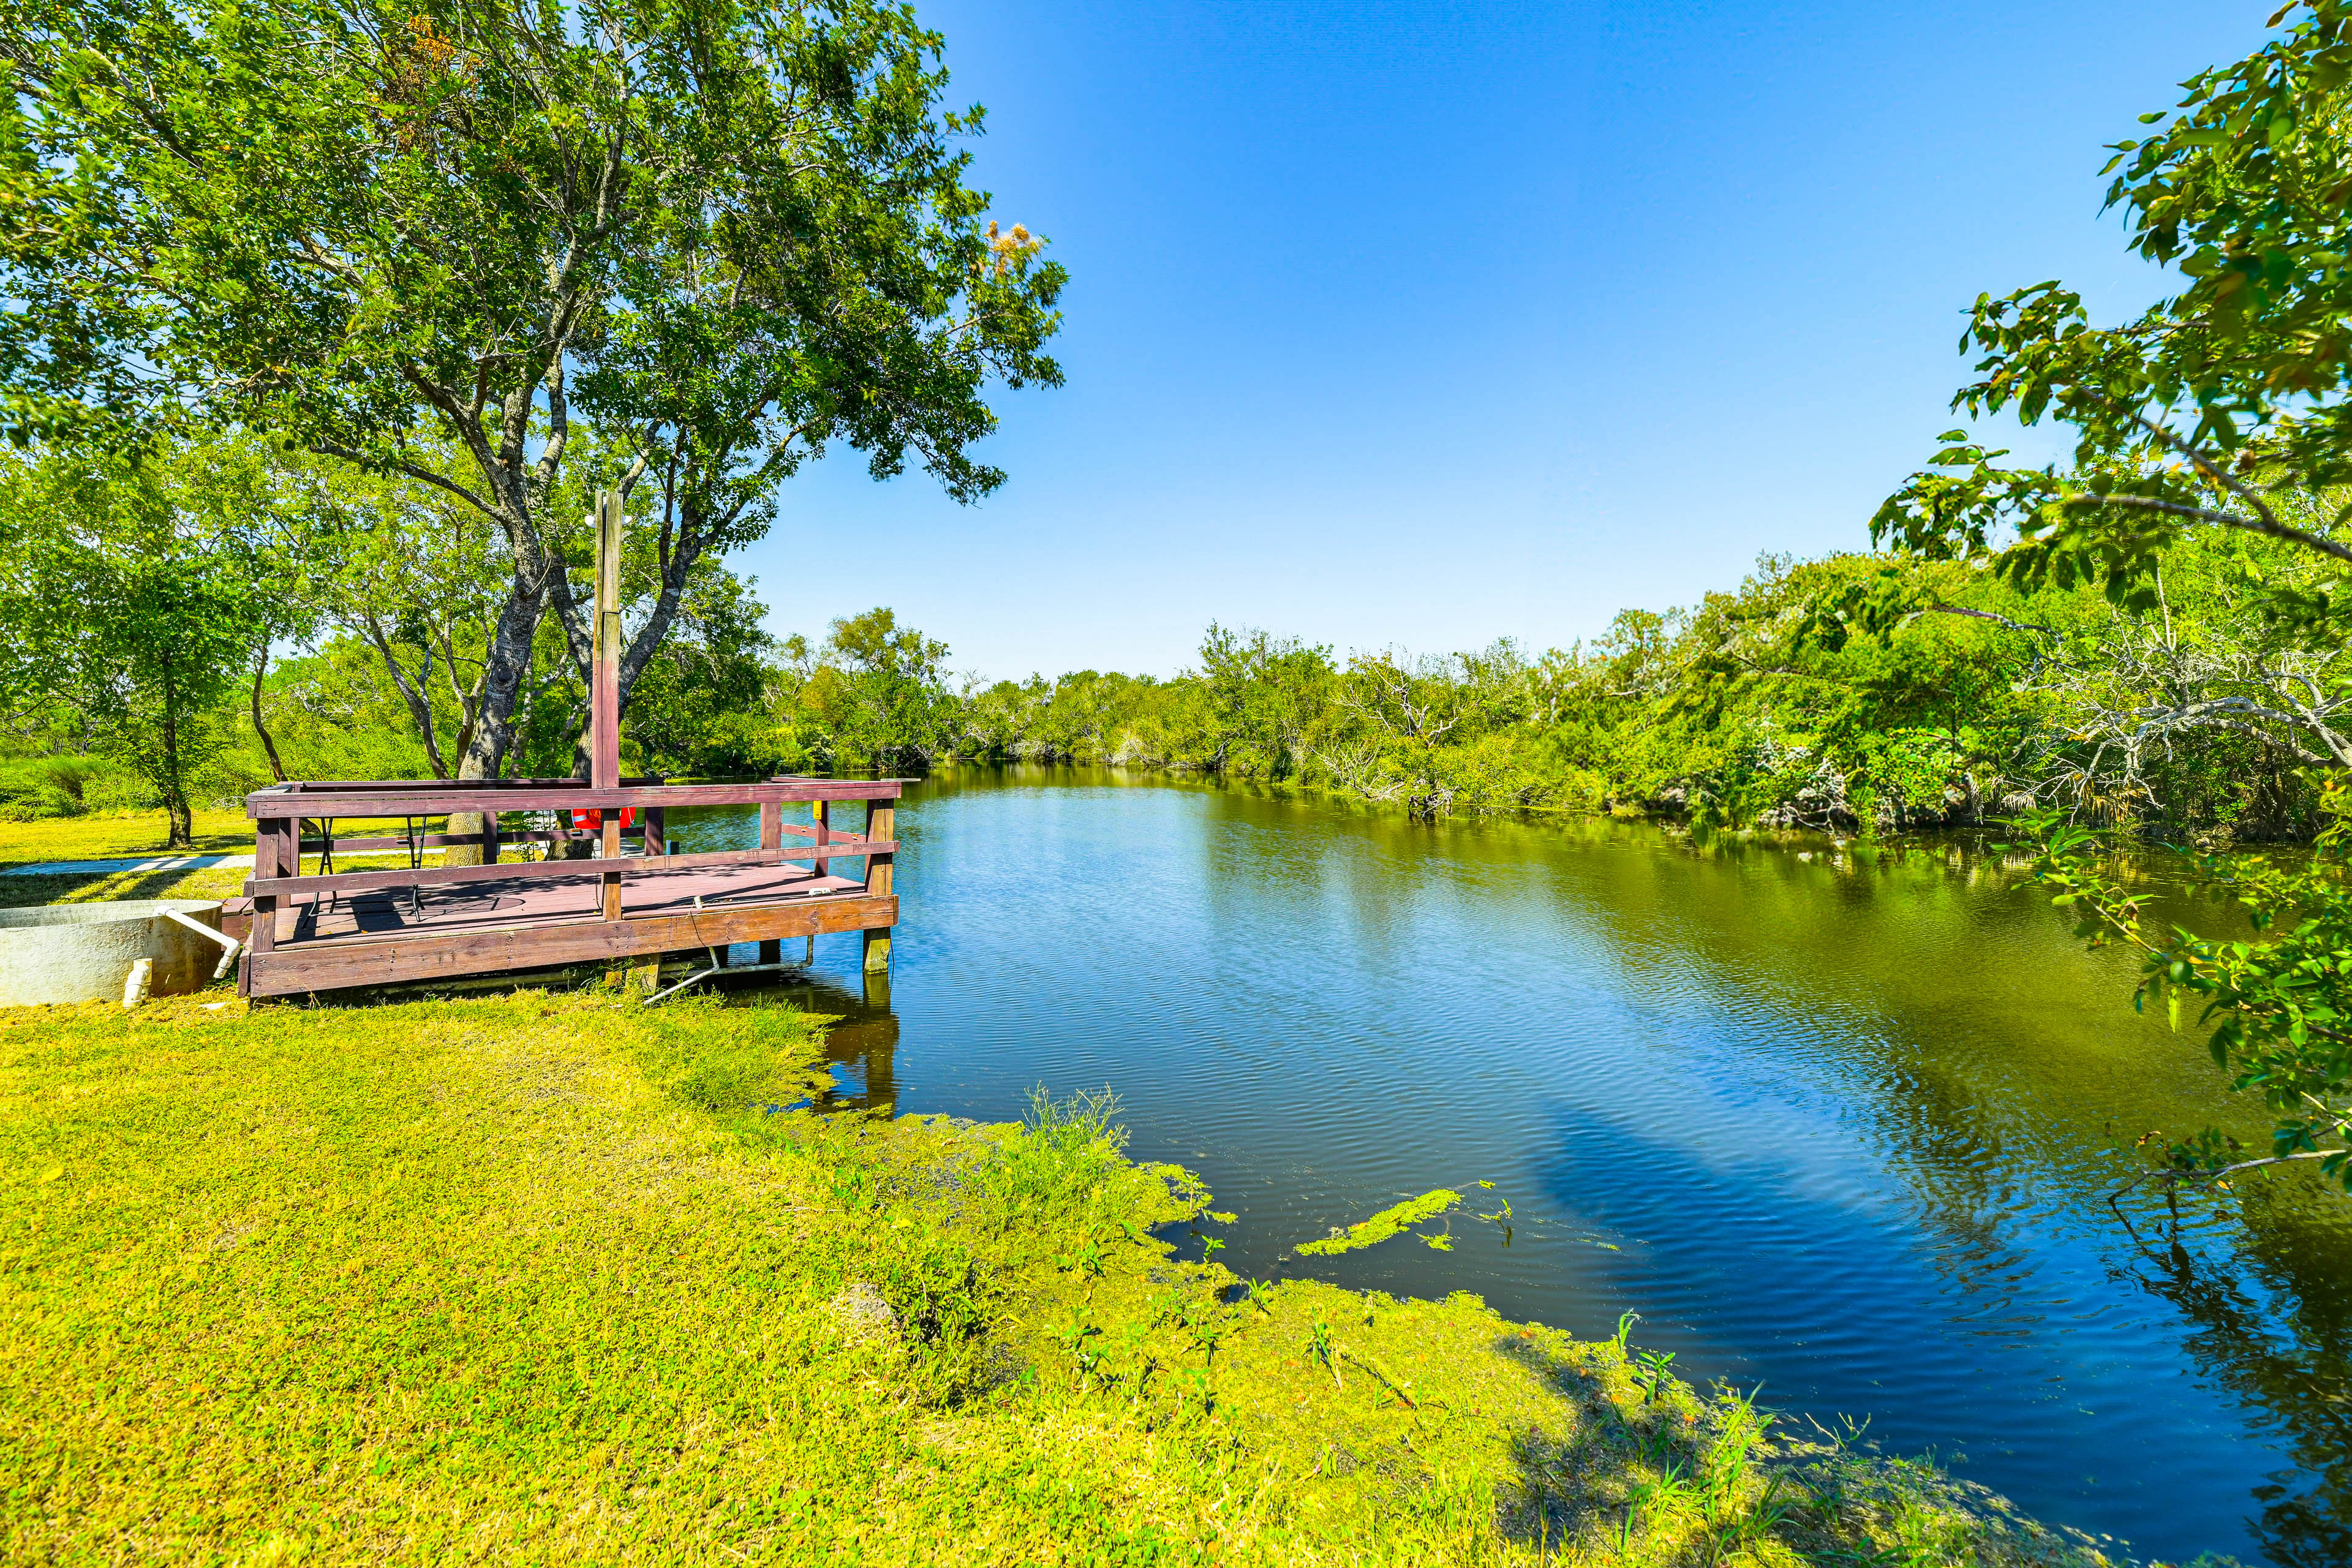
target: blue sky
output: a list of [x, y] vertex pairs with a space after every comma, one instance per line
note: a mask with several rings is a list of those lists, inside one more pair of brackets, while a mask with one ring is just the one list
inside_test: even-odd
[[2161, 277], [2124, 254], [2119, 219], [2100, 214], [2102, 152], [2190, 72], [2254, 47], [2275, 0], [1850, 5], [1208, 4], [1203, 1], [919, 0], [919, 15], [947, 36], [954, 101], [989, 107], [974, 174], [1000, 216], [1044, 234], [1072, 275], [1057, 350], [1068, 385], [1003, 395], [988, 456], [1012, 476], [986, 502], [958, 508], [918, 472], [879, 486], [844, 451], [787, 483], [779, 528], [734, 563], [759, 577], [780, 634], [882, 603], [950, 646], [956, 667], [996, 677], [1088, 668], [1167, 674], [1185, 666], [1212, 618], [1352, 648], [1454, 649], [1511, 635], [1540, 647], [1594, 635], [1621, 606], [1665, 607], [1738, 583], [1759, 551], [1861, 548], [1870, 512], [1948, 426], [1961, 310], [1979, 293], [2061, 276], [2112, 317], [2160, 293]]

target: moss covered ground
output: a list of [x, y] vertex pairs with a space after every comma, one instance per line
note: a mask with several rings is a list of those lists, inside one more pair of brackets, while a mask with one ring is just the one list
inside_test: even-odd
[[1643, 1363], [1637, 1345], [1589, 1344], [1499, 1318], [1473, 1298], [1402, 1302], [1300, 1279], [1254, 1293], [1215, 1265], [1178, 1261], [1160, 1234], [1214, 1220], [1192, 1175], [1129, 1162], [1105, 1101], [1047, 1103], [1019, 1128], [824, 1111], [819, 1021], [780, 1005], [706, 998], [652, 1007], [596, 989], [321, 1009], [245, 1006], [219, 992], [151, 1005], [0, 1010], [0, 1555], [12, 1562], [1543, 1563], [1996, 1563], [2096, 1560], [1921, 1468], [1794, 1440], [1730, 1394], [1703, 1394]]

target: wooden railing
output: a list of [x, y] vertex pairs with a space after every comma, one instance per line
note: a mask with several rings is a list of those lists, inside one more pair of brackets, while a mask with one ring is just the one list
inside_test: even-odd
[[[279, 900], [298, 895], [406, 889], [519, 879], [601, 876], [604, 920], [623, 919], [622, 883], [630, 875], [695, 868], [811, 862], [815, 876], [828, 876], [833, 859], [865, 858], [866, 893], [892, 891], [896, 801], [901, 794], [900, 781], [782, 778], [746, 784], [667, 785], [655, 779], [622, 779], [617, 787], [597, 788], [573, 778], [476, 781], [307, 781], [276, 785], [247, 796], [247, 813], [256, 824], [256, 864], [245, 889], [253, 899], [252, 948], [257, 954], [273, 951]], [[759, 848], [668, 855], [666, 813], [682, 806], [749, 805], [759, 807]], [[501, 815], [546, 811], [602, 813], [592, 858], [501, 862], [506, 844], [579, 842], [581, 833], [504, 826]], [[420, 861], [425, 848], [477, 847], [480, 863], [302, 873], [301, 856], [319, 853], [329, 865], [335, 851], [405, 849]], [[864, 833], [845, 833], [830, 826], [832, 802], [862, 799], [868, 809]], [[403, 818], [411, 829], [398, 834], [336, 835], [337, 819], [373, 823]], [[625, 856], [620, 808], [635, 808], [636, 819], [625, 833], [641, 840], [640, 855]], [[450, 816], [479, 816], [483, 826], [477, 832], [447, 832]], [[782, 809], [796, 803], [812, 806], [813, 823], [786, 823]], [[425, 830], [438, 818], [443, 831]]]

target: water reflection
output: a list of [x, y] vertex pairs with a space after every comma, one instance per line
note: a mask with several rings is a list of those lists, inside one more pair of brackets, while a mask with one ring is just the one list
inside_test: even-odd
[[[826, 1032], [823, 1059], [836, 1082], [824, 1103], [849, 1110], [888, 1110], [899, 1097], [894, 1065], [901, 1026], [890, 1005], [890, 981], [886, 974], [861, 974], [855, 989], [814, 969], [814, 941], [806, 943], [785, 942], [783, 962], [792, 963], [804, 951], [808, 956], [801, 973], [753, 975], [713, 981], [727, 1005], [787, 1005], [835, 1020]], [[737, 944], [727, 952], [730, 967], [746, 966], [757, 961], [757, 944]]]
[[2154, 1234], [2117, 1275], [2170, 1305], [2195, 1329], [2187, 1342], [2205, 1371], [2236, 1394], [2286, 1444], [2294, 1458], [2251, 1490], [2266, 1556], [2294, 1568], [2335, 1568], [2352, 1557], [2352, 1335], [2347, 1335], [2347, 1308], [2352, 1308], [2352, 1250], [2339, 1225], [2315, 1224], [2311, 1195], [2263, 1184], [2244, 1195], [2241, 1247], [2231, 1247], [2227, 1236]]
[[[1424, 1295], [1475, 1289], [1505, 1311], [1595, 1335], [1636, 1310], [1643, 1339], [1697, 1373], [1765, 1383], [1768, 1404], [1870, 1419], [1890, 1448], [1937, 1453], [2033, 1512], [2180, 1561], [2211, 1549], [2295, 1565], [2352, 1561], [2351, 1206], [2301, 1172], [2280, 1173], [2139, 1247], [2105, 1207], [2144, 1131], [2216, 1125], [2259, 1144], [2265, 1118], [2225, 1089], [2198, 1040], [2129, 1012], [2129, 959], [2085, 951], [2001, 856], [1969, 843], [1787, 843], [1612, 823], [1431, 825], [1212, 783], [1020, 768], [954, 771], [914, 789], [900, 811], [896, 994], [866, 993], [854, 938], [821, 939], [795, 1001], [840, 1019], [829, 1049], [848, 1103], [1009, 1120], [1031, 1086], [1117, 1088], [1140, 1154], [1194, 1165], [1240, 1218], [1220, 1256], [1245, 1275], [1272, 1275], [1297, 1243], [1411, 1193], [1490, 1178], [1516, 1208], [1514, 1235], [1459, 1223], [1451, 1254], [1401, 1244], [1315, 1264], [1338, 1282]], [[719, 815], [692, 827], [721, 848], [752, 826]]]

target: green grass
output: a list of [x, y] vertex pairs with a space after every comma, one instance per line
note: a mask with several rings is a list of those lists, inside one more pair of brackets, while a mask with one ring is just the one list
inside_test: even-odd
[[1918, 1467], [1782, 1441], [1744, 1404], [1664, 1379], [1645, 1392], [1623, 1350], [1501, 1320], [1473, 1298], [1405, 1303], [1304, 1280], [1235, 1297], [1223, 1268], [1175, 1261], [1151, 1227], [1203, 1215], [1209, 1196], [1187, 1172], [1129, 1163], [1108, 1098], [1041, 1102], [1018, 1128], [790, 1110], [819, 1084], [820, 1022], [781, 1007], [524, 991], [493, 998], [322, 1009], [223, 1004], [220, 992], [152, 1005], [0, 1010], [0, 1555], [13, 1562], [1526, 1563], [1793, 1564], [1827, 1556], [1911, 1564], [2095, 1560]]
[[220, 867], [190, 870], [180, 870], [0, 876], [0, 907], [10, 908], [58, 903], [150, 899], [184, 899], [224, 900], [239, 895], [251, 871], [247, 867]]
[[[167, 826], [160, 811], [0, 823], [0, 868], [44, 862], [142, 858], [162, 854]], [[0, 876], [0, 909], [68, 902], [166, 898], [223, 900], [240, 895], [252, 869], [246, 867], [218, 867], [191, 870], [127, 871]], [[194, 813], [194, 853], [252, 854], [254, 847], [253, 825], [240, 810], [205, 810]], [[406, 865], [403, 851], [344, 854], [338, 861], [344, 869]], [[398, 820], [378, 824], [338, 818], [338, 833], [354, 836], [399, 833]], [[441, 852], [427, 851], [424, 863], [437, 866]], [[317, 857], [305, 857], [305, 869], [316, 870]]]
[[[169, 829], [165, 815], [159, 809], [141, 812], [97, 813], [68, 817], [47, 817], [23, 822], [0, 821], [0, 867], [52, 861], [142, 858], [163, 853]], [[193, 813], [194, 853], [251, 853], [255, 845], [253, 825], [241, 809], [205, 809]]]

